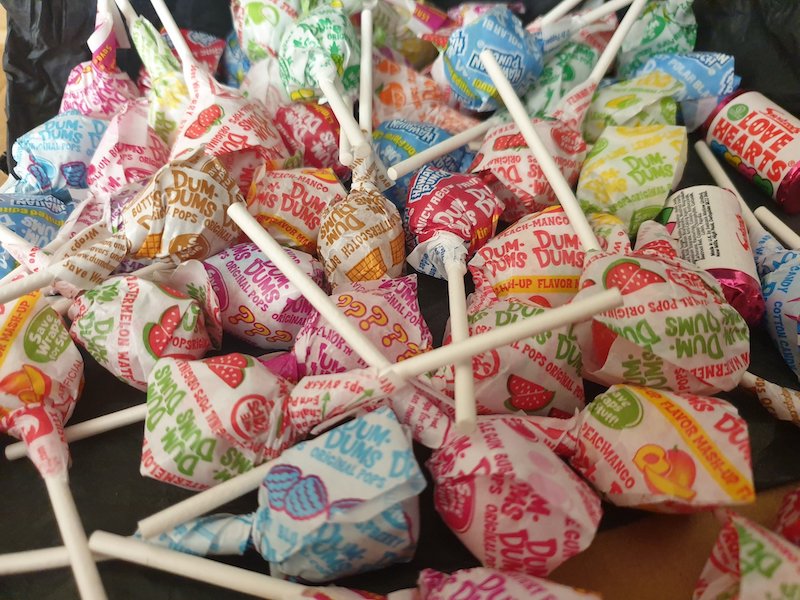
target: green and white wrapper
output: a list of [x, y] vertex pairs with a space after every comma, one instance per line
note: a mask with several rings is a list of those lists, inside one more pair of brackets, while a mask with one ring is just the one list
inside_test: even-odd
[[277, 56], [282, 37], [286, 30], [297, 21], [304, 3], [297, 0], [233, 0], [231, 7], [234, 23], [234, 27], [243, 51], [253, 64], [270, 56]]

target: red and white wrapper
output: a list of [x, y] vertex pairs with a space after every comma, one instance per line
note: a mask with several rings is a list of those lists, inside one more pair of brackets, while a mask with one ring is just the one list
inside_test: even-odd
[[[212, 35], [202, 32], [183, 29], [179, 29], [194, 59], [204, 66], [211, 73], [216, 73], [226, 45], [225, 41]], [[137, 84], [143, 95], [147, 95], [151, 89], [152, 83], [150, 74], [144, 64], [140, 69]], [[180, 60], [177, 50], [175, 49], [169, 36], [162, 27], [160, 34], [175, 59]]]
[[600, 500], [587, 484], [581, 479], [550, 449], [538, 428], [522, 418], [506, 416], [480, 419], [474, 434], [450, 437], [445, 446], [435, 452], [427, 464], [435, 482], [434, 505], [445, 522], [467, 548], [487, 567], [510, 572], [520, 572], [544, 577], [563, 562], [586, 548], [594, 538], [601, 516]]
[[800, 549], [773, 532], [735, 513], [730, 513], [695, 587], [693, 600], [713, 600], [723, 598], [765, 598], [791, 598], [795, 595], [800, 577]]
[[211, 348], [221, 341], [219, 319], [198, 300], [177, 289], [133, 276], [113, 277], [102, 285], [78, 296], [70, 308], [71, 327], [70, 332], [75, 342], [84, 347], [95, 360], [117, 377], [137, 389], [146, 390], [148, 377], [159, 359], [163, 357], [190, 359], [202, 358]]
[[774, 531], [796, 546], [800, 546], [800, 488], [796, 488], [785, 495], [778, 511], [776, 527]]
[[349, 169], [339, 162], [339, 140], [340, 128], [335, 116], [329, 106], [308, 102], [299, 102], [277, 108], [274, 123], [290, 153], [302, 155], [303, 163], [306, 167], [332, 168], [337, 175], [343, 179], [349, 177]]
[[116, 192], [128, 184], [148, 179], [168, 161], [169, 148], [148, 124], [148, 104], [145, 98], [123, 104], [118, 113], [111, 118], [109, 125], [99, 143], [87, 170], [87, 181], [92, 191], [111, 194]]
[[[525, 413], [561, 417], [570, 417], [584, 406], [583, 380], [580, 374], [581, 354], [572, 324], [534, 336], [473, 356], [472, 360], [477, 410], [481, 414]], [[468, 315], [470, 337], [500, 327], [511, 326], [519, 320], [544, 313], [546, 309], [528, 303], [512, 300], [499, 300], [487, 305], [479, 304], [471, 306]], [[432, 380], [440, 389], [452, 397], [454, 393], [454, 366], [448, 365], [437, 370]]]
[[61, 318], [49, 305], [40, 292], [26, 295], [0, 306], [0, 330], [2, 337], [0, 344], [0, 430], [25, 441], [29, 456], [42, 476], [58, 476], [66, 479], [69, 462], [69, 452], [63, 430], [63, 423], [69, 418], [82, 389], [84, 364], [81, 354], [72, 342]]
[[[233, 246], [203, 262], [219, 302], [223, 330], [262, 349], [279, 349], [291, 347], [302, 327], [316, 312], [300, 292], [254, 243], [241, 243]], [[315, 258], [303, 252], [287, 249], [286, 252], [305, 274], [312, 278], [319, 286], [324, 281], [321, 264]]]
[[727, 304], [719, 285], [712, 275], [677, 257], [676, 243], [661, 225], [647, 220], [640, 229], [635, 250], [628, 253], [597, 252], [587, 257], [576, 301], [592, 294], [594, 285], [607, 289], [618, 286], [623, 296], [623, 306], [597, 315], [591, 320], [577, 324], [575, 329], [582, 352], [584, 377], [605, 385], [628, 383], [697, 394], [710, 394], [735, 388], [749, 364], [749, 329], [739, 313]]
[[301, 13], [301, 3], [297, 0], [233, 0], [231, 5], [234, 27], [243, 51], [251, 62], [255, 63], [269, 56], [277, 56], [281, 39], [287, 27], [297, 21]]
[[676, 393], [629, 385], [616, 385], [594, 399], [579, 416], [577, 425], [568, 436], [575, 436], [576, 451], [569, 463], [609, 501], [619, 506], [634, 507], [662, 512], [691, 512], [715, 507], [752, 503], [755, 499], [747, 424], [730, 403], [715, 398]]
[[248, 210], [268, 233], [283, 246], [300, 250], [309, 254], [316, 254], [321, 215], [329, 204], [343, 200], [348, 194], [331, 168], [315, 169], [307, 168], [288, 170], [272, 170], [262, 167], [256, 174], [247, 197]]
[[[513, 222], [528, 214], [534, 213], [558, 203], [551, 186], [515, 124], [511, 123], [493, 128], [487, 134], [468, 172], [482, 174], [497, 195], [505, 203], [504, 221]], [[545, 121], [533, 119], [534, 126], [548, 151], [569, 183], [574, 186], [578, 179], [586, 152], [586, 145], [577, 129], [558, 120]]]

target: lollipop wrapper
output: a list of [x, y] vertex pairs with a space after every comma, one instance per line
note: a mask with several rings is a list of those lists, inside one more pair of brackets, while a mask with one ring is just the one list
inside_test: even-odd
[[216, 555], [243, 555], [249, 547], [249, 535], [252, 527], [253, 515], [235, 515], [219, 514], [198, 518], [182, 524], [160, 535], [156, 538], [148, 538], [147, 542], [168, 548], [177, 551], [201, 556]]
[[477, 599], [494, 597], [509, 598], [528, 598], [532, 600], [560, 599], [561, 600], [600, 599], [600, 596], [590, 592], [581, 591], [543, 579], [520, 573], [504, 572], [499, 570], [479, 567], [475, 568], [459, 570], [449, 574], [429, 569], [422, 570], [419, 576], [417, 598], [421, 600], [449, 600], [455, 598], [473, 598]]
[[593, 491], [547, 447], [540, 429], [518, 417], [505, 416], [480, 419], [476, 431], [468, 436], [454, 436], [430, 458], [427, 464], [435, 482], [434, 505], [446, 524], [485, 567], [540, 576], [546, 575], [564, 561], [588, 546], [595, 534], [601, 515], [600, 501]]
[[[564, 417], [569, 417], [584, 405], [584, 393], [581, 375], [581, 354], [572, 325], [554, 329], [472, 357], [476, 404], [479, 414], [523, 413]], [[470, 337], [500, 327], [511, 326], [521, 319], [544, 313], [547, 309], [519, 301], [501, 300], [484, 307], [471, 305], [468, 316]], [[454, 369], [451, 364], [436, 371], [434, 380], [439, 388], [452, 396], [454, 392]]]
[[585, 118], [583, 129], [584, 138], [591, 143], [597, 142], [606, 127], [611, 126], [637, 127], [651, 125], [675, 125], [677, 118], [677, 104], [673, 96], [684, 94], [685, 87], [682, 82], [659, 70], [601, 88], [596, 92]]
[[775, 532], [796, 546], [800, 546], [800, 487], [787, 493], [784, 497], [778, 512]]
[[576, 195], [585, 213], [609, 213], [621, 218], [633, 238], [643, 222], [656, 217], [663, 207], [671, 190], [676, 187], [682, 176], [687, 160], [688, 140], [686, 130], [683, 126], [652, 125], [645, 127], [607, 127], [587, 157], [580, 175]]
[[207, 317], [200, 304], [184, 293], [166, 286], [132, 276], [113, 278], [102, 285], [80, 295], [70, 307], [71, 326], [70, 331], [76, 343], [84, 347], [95, 360], [117, 377], [138, 389], [146, 391], [148, 378], [158, 360], [168, 356], [191, 359], [202, 358], [213, 345], [206, 325]]
[[24, 441], [28, 449], [28, 455], [43, 476], [67, 476], [69, 452], [63, 433], [63, 424], [70, 416], [83, 386], [83, 359], [72, 342], [61, 318], [49, 305], [40, 292], [21, 297], [2, 306], [0, 314], [0, 429]]
[[709, 600], [722, 597], [741, 598], [790, 598], [795, 592], [800, 576], [800, 549], [769, 530], [739, 515], [730, 513], [727, 522], [722, 529], [709, 558], [696, 584], [693, 596], [693, 600]]
[[251, 469], [265, 460], [275, 457], [297, 439], [288, 414], [287, 405], [291, 387], [288, 382], [276, 376], [253, 358], [242, 354], [235, 353], [198, 361], [169, 358], [162, 359], [149, 374], [147, 394], [147, 413], [140, 471], [142, 475], [189, 489], [201, 490]]
[[[360, 282], [337, 288], [332, 297], [337, 306], [382, 352], [391, 363], [407, 358], [432, 348], [432, 336], [421, 313], [417, 297], [417, 279], [414, 274], [404, 277], [367, 282]], [[339, 373], [367, 366], [360, 357], [338, 332], [333, 329], [325, 318], [315, 312], [306, 322], [297, 337], [293, 349], [301, 376], [328, 373]]]
[[[558, 203], [556, 196], [533, 154], [527, 146], [516, 124], [511, 123], [493, 128], [487, 134], [473, 162], [467, 170], [471, 173], [482, 174], [505, 207], [502, 220], [513, 223], [522, 217]], [[573, 185], [577, 182], [586, 151], [586, 145], [578, 131], [560, 121], [546, 121], [534, 120], [533, 124], [546, 148], [569, 183]]]
[[378, 192], [373, 190], [354, 190], [343, 200], [329, 204], [321, 214], [317, 253], [324, 266], [326, 278], [332, 286], [362, 281], [376, 280], [385, 277], [397, 277], [401, 275], [405, 259], [405, 237], [400, 216], [394, 205]]
[[87, 183], [93, 191], [111, 194], [115, 193], [128, 184], [148, 179], [168, 161], [169, 149], [155, 131], [148, 124], [148, 104], [143, 100], [124, 104], [111, 119], [105, 133], [99, 143], [87, 171]]
[[424, 386], [412, 379], [407, 386], [397, 389], [390, 397], [391, 406], [399, 421], [409, 427], [414, 441], [428, 448], [440, 448], [450, 436], [453, 429], [454, 415], [454, 407], [452, 402], [444, 402], [441, 397], [431, 393], [430, 390], [436, 388], [435, 382], [426, 378], [420, 378]]
[[664, 512], [688, 512], [720, 506], [752, 503], [755, 499], [747, 425], [732, 405], [716, 398], [682, 394], [629, 385], [615, 385], [595, 399], [580, 416], [579, 425], [574, 431], [577, 437], [575, 454], [570, 457], [570, 464], [581, 474], [609, 501], [619, 506], [629, 506]]
[[765, 309], [747, 230], [738, 201], [731, 191], [712, 186], [695, 186], [681, 190], [670, 196], [664, 209], [658, 217], [679, 243], [680, 257], [711, 273], [719, 282], [728, 303], [736, 309], [751, 327], [757, 325], [763, 317]]
[[[34, 246], [43, 247], [54, 239], [74, 208], [74, 203], [66, 203], [51, 195], [34, 195], [0, 194], [0, 222], [28, 242]], [[4, 277], [18, 265], [15, 256], [3, 249], [0, 253], [0, 277]]]
[[259, 506], [253, 525], [253, 544], [280, 574], [297, 576], [309, 581], [324, 581], [355, 573], [384, 567], [396, 562], [410, 560], [416, 547], [419, 525], [417, 496], [425, 487], [425, 479], [414, 457], [409, 437], [389, 408], [381, 408], [331, 430], [314, 440], [302, 443], [286, 451], [267, 474], [259, 490]]
[[241, 47], [237, 33], [234, 29], [226, 38], [226, 45], [221, 60], [222, 70], [224, 75], [223, 84], [236, 88], [240, 86], [251, 66], [251, 62]]
[[297, 21], [301, 12], [301, 2], [294, 0], [234, 0], [231, 5], [235, 33], [241, 43], [241, 50], [248, 59], [254, 63], [270, 56], [277, 56], [280, 46], [281, 38], [286, 30]]
[[280, 76], [280, 64], [276, 57], [269, 56], [252, 65], [245, 76], [240, 87], [243, 94], [249, 99], [259, 101], [264, 107], [268, 116], [274, 120], [276, 114], [281, 108], [292, 105], [292, 101], [282, 83]]
[[749, 381], [740, 385], [756, 395], [759, 401], [773, 417], [785, 421], [789, 421], [800, 428], [800, 392], [776, 384], [756, 376], [751, 386]]
[[88, 166], [108, 125], [108, 121], [85, 116], [73, 111], [59, 114], [17, 139], [12, 148], [12, 155], [16, 163], [14, 173], [21, 180], [16, 191], [37, 193], [60, 190], [66, 188], [84, 188], [88, 187], [87, 178]]
[[233, 202], [242, 201], [237, 186], [219, 160], [205, 154], [199, 149], [190, 156], [169, 162], [157, 172], [138, 196], [127, 204], [123, 210], [124, 232], [134, 255], [139, 258], [169, 258], [174, 256], [181, 260], [193, 258], [201, 260], [219, 252], [234, 243], [240, 235], [239, 227], [227, 216], [227, 209]]
[[463, 261], [481, 247], [494, 235], [500, 215], [504, 208], [502, 203], [478, 176], [459, 173], [452, 173], [427, 165], [415, 174], [412, 180], [406, 209], [409, 229], [415, 237], [417, 248], [407, 259], [414, 268], [429, 275], [444, 278], [445, 258]]
[[450, 37], [443, 55], [446, 76], [454, 95], [466, 109], [480, 111], [489, 111], [497, 108], [497, 90], [478, 57], [483, 48], [490, 48], [517, 95], [523, 95], [542, 70], [542, 51], [534, 38], [524, 30], [520, 21], [506, 6], [493, 8], [475, 21], [453, 32]]
[[624, 382], [680, 392], [711, 394], [735, 387], [749, 364], [749, 331], [741, 315], [726, 303], [721, 288], [711, 275], [678, 257], [675, 244], [662, 225], [648, 221], [641, 227], [636, 249], [629, 254], [597, 253], [587, 259], [576, 300], [592, 295], [595, 284], [603, 288], [618, 287], [623, 295], [624, 306], [596, 315], [592, 320], [575, 325], [582, 353], [584, 377], [608, 385]]
[[617, 57], [618, 62], [617, 73], [620, 78], [630, 78], [650, 57], [660, 54], [681, 54], [693, 51], [697, 35], [697, 25], [692, 9], [693, 0], [665, 0], [649, 2], [623, 41]]
[[[216, 73], [225, 48], [225, 41], [210, 34], [203, 32], [184, 29], [180, 29], [181, 35], [185, 41], [193, 58], [200, 64], [204, 66], [209, 73]], [[150, 74], [144, 63], [139, 72], [138, 84], [143, 93], [147, 93], [152, 85]], [[169, 51], [173, 57], [179, 60], [178, 52], [174, 47], [171, 39], [164, 29], [159, 34], [165, 44], [164, 51]]]
[[[260, 348], [269, 349], [289, 348], [304, 324], [315, 312], [313, 308], [298, 290], [253, 243], [242, 243], [234, 246], [204, 261], [204, 266], [219, 303], [223, 330]], [[286, 252], [305, 274], [312, 278], [319, 286], [324, 282], [321, 264], [307, 253], [287, 249]]]
[[339, 150], [338, 143], [340, 131], [339, 124], [329, 106], [313, 103], [302, 102], [279, 107], [276, 112], [274, 123], [282, 137], [287, 148], [293, 154], [301, 154], [305, 167], [332, 168], [340, 179], [349, 176], [349, 170], [340, 163], [338, 155]]
[[343, 9], [321, 4], [286, 29], [280, 43], [279, 54], [280, 74], [285, 88], [293, 101], [322, 98], [323, 94], [317, 83], [323, 77], [335, 82], [340, 79], [345, 96], [357, 93], [359, 77], [360, 47], [355, 30]]
[[248, 211], [271, 236], [282, 246], [299, 250], [309, 254], [315, 254], [317, 249], [317, 241], [320, 229], [320, 216], [329, 204], [345, 199], [347, 192], [331, 169], [317, 169], [269, 170], [262, 167], [256, 174], [247, 197]]

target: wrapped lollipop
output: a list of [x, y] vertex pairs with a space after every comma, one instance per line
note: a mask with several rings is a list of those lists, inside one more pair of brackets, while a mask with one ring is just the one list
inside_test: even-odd
[[274, 122], [289, 151], [294, 154], [301, 154], [305, 167], [332, 168], [338, 177], [343, 180], [349, 177], [350, 173], [349, 169], [340, 163], [338, 142], [340, 134], [340, 128], [335, 116], [329, 107], [311, 102], [300, 102], [278, 107]]
[[[300, 331], [314, 316], [315, 311], [298, 290], [253, 243], [241, 243], [203, 261], [218, 301], [223, 330], [260, 348], [269, 349], [289, 348], [293, 345]], [[287, 253], [309, 277], [319, 285], [323, 282], [322, 268], [318, 261], [304, 252], [287, 249]]]
[[226, 46], [221, 59], [222, 70], [225, 78], [223, 82], [227, 85], [235, 88], [240, 86], [251, 65], [250, 61], [247, 57], [242, 48], [235, 30], [226, 37]]
[[108, 119], [118, 112], [124, 103], [139, 98], [138, 90], [127, 74], [119, 70], [116, 61], [116, 51], [118, 47], [128, 48], [129, 46], [122, 24], [112, 0], [102, 0], [97, 3], [97, 13], [94, 31], [86, 42], [92, 53], [92, 59], [74, 67], [68, 76], [59, 113], [75, 110], [88, 117]]
[[777, 522], [774, 529], [781, 536], [796, 546], [800, 546], [800, 489], [795, 488], [785, 495], [778, 511]]
[[300, 3], [295, 0], [283, 1], [241, 0], [233, 0], [231, 7], [234, 24], [234, 32], [241, 45], [241, 50], [251, 63], [255, 63], [269, 56], [277, 56], [280, 47], [281, 39], [285, 31], [298, 20], [301, 10]]
[[2, 368], [0, 372], [0, 429], [25, 441], [30, 456], [45, 482], [64, 543], [67, 548], [81, 598], [106, 598], [96, 566], [88, 547], [85, 533], [69, 488], [68, 476], [69, 452], [63, 436], [63, 424], [71, 415], [83, 384], [83, 358], [72, 343], [61, 319], [38, 293], [24, 296], [3, 307], [2, 324], [5, 341], [2, 350]]
[[285, 247], [297, 249], [310, 254], [316, 253], [322, 214], [329, 205], [344, 199], [347, 193], [337, 178], [332, 169], [316, 169], [270, 170], [262, 167], [256, 174], [247, 198], [248, 210], [271, 235]]
[[[201, 64], [205, 65], [209, 73], [217, 73], [225, 46], [225, 40], [204, 32], [185, 29], [180, 29], [181, 34], [190, 50], [193, 57]], [[150, 74], [145, 65], [140, 68], [137, 84], [146, 95], [151, 86]], [[161, 35], [165, 40], [175, 58], [179, 57], [167, 34], [162, 31]]]
[[[409, 263], [420, 272], [447, 280], [450, 312], [450, 334], [454, 342], [469, 338], [464, 280], [467, 259], [494, 234], [503, 205], [478, 177], [453, 173], [427, 166], [417, 173], [412, 182], [407, 206], [409, 227], [417, 245], [408, 258]], [[474, 427], [476, 413], [472, 361], [455, 366], [456, 427], [467, 433]]]

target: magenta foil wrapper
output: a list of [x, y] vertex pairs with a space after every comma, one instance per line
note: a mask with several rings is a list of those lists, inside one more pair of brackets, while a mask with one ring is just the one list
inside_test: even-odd
[[783, 210], [789, 214], [795, 214], [800, 212], [800, 156], [798, 156], [795, 164], [785, 176], [779, 187], [776, 194], [776, 201]]
[[725, 297], [729, 304], [738, 311], [750, 326], [754, 326], [761, 322], [765, 311], [765, 303], [761, 291], [760, 283], [748, 274], [735, 269], [716, 268], [707, 270], [720, 284]]

